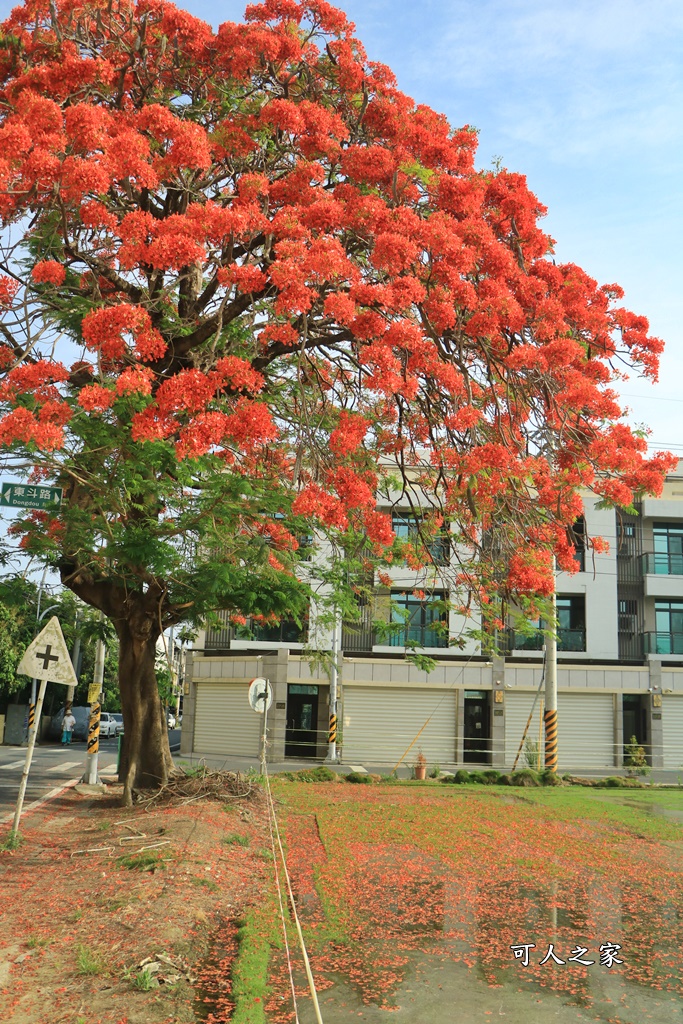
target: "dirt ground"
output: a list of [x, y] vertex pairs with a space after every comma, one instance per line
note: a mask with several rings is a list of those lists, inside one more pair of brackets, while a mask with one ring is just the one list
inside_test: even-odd
[[[211, 798], [131, 810], [121, 808], [119, 787], [110, 785], [106, 795], [94, 798], [70, 789], [22, 818], [20, 848], [0, 853], [0, 890], [2, 894], [2, 928], [0, 932], [0, 1020], [19, 1024], [189, 1024], [198, 1020], [220, 1024], [230, 1011], [229, 965], [236, 952], [236, 923], [256, 901], [270, 877], [271, 857], [266, 804], [256, 791], [222, 804]], [[0, 830], [0, 843], [7, 838], [9, 824]]]

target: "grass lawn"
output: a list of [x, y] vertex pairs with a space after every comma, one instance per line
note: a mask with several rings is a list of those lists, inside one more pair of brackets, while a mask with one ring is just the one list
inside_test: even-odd
[[[501, 787], [424, 784], [355, 786], [338, 783], [315, 785], [276, 780], [273, 789], [286, 838], [289, 865], [326, 1024], [349, 1019], [386, 1020], [386, 1010], [393, 1010], [397, 1020], [452, 1024], [485, 1021], [489, 1015], [505, 1016], [507, 1024], [529, 1019], [559, 1021], [594, 1020], [625, 1024], [681, 1019], [683, 963], [683, 792], [676, 790], [511, 789]], [[292, 1020], [285, 956], [275, 948], [270, 957], [271, 998], [259, 1010], [271, 1024]], [[302, 1024], [313, 1020], [300, 967], [295, 971]], [[600, 946], [608, 944], [621, 963], [601, 961]], [[528, 966], [510, 947], [530, 943]], [[552, 958], [540, 965], [551, 946], [561, 965]]]

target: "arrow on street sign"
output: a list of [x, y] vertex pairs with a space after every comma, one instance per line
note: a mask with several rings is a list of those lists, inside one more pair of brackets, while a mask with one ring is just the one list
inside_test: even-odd
[[47, 508], [60, 505], [63, 497], [63, 487], [27, 485], [22, 483], [6, 482], [1, 484], [0, 495], [0, 505], [10, 507]]
[[37, 637], [32, 642], [25, 652], [17, 668], [17, 673], [41, 680], [47, 680], [66, 686], [77, 686], [78, 683], [57, 616], [53, 616]]

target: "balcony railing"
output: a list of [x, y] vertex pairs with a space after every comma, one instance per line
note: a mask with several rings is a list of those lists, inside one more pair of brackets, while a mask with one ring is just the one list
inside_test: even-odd
[[[559, 652], [577, 652], [586, 650], [586, 629], [564, 629], [560, 628], [557, 634], [557, 647]], [[525, 634], [511, 631], [509, 641], [509, 650], [528, 650], [537, 651], [542, 650], [546, 642], [546, 634], [541, 630], [537, 630], [530, 634]]]
[[683, 633], [665, 632], [644, 632], [644, 647], [645, 653], [668, 655], [666, 654], [683, 655]]
[[347, 653], [370, 653], [375, 643], [375, 634], [373, 626], [372, 608], [365, 606], [359, 609], [361, 618], [357, 621], [344, 621], [342, 625], [342, 652]]
[[407, 626], [389, 634], [385, 639], [380, 638], [375, 642], [394, 647], [411, 647], [415, 645], [430, 648], [446, 648], [448, 644], [448, 637], [441, 631], [428, 626]]
[[643, 575], [679, 575], [683, 576], [683, 554], [647, 553], [641, 556], [641, 565]]
[[410, 626], [395, 628], [399, 624], [394, 624], [395, 631], [388, 632], [384, 635], [373, 627], [372, 620], [368, 611], [359, 622], [344, 622], [342, 630], [342, 650], [346, 653], [370, 653], [374, 646], [405, 647], [419, 646], [429, 648], [448, 648], [448, 637], [441, 631], [428, 626]]
[[243, 638], [261, 642], [282, 643], [305, 643], [307, 631], [304, 625], [300, 626], [294, 620], [283, 620], [277, 625], [251, 625], [250, 635], [246, 632]]
[[306, 643], [307, 630], [305, 626], [300, 626], [292, 620], [283, 620], [278, 624], [270, 626], [259, 625], [248, 622], [247, 627], [235, 627], [229, 623], [230, 612], [223, 612], [219, 614], [225, 625], [221, 628], [211, 629], [206, 632], [205, 651], [229, 650], [235, 640], [248, 640], [273, 643]]
[[223, 623], [223, 627], [207, 630], [205, 640], [205, 650], [229, 650], [235, 635], [234, 627], [229, 622], [230, 613], [226, 611], [217, 613]]
[[640, 661], [643, 657], [643, 633], [628, 631], [618, 631], [618, 651], [620, 661]]

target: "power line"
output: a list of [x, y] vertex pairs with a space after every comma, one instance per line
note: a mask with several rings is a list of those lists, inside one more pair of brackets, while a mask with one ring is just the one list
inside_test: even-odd
[[683, 402], [683, 399], [663, 397], [662, 396], [654, 395], [647, 396], [621, 392], [619, 393], [619, 397], [633, 398], [652, 401]]

